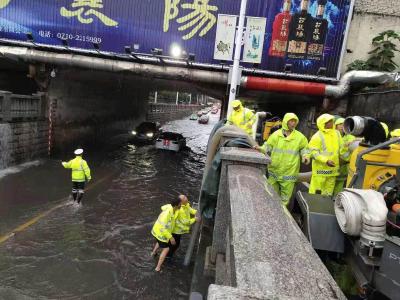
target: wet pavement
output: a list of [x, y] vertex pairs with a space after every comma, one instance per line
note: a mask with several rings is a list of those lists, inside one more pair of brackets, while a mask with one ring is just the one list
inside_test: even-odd
[[[92, 170], [93, 180], [87, 187], [83, 205], [78, 208], [67, 199], [70, 189], [70, 173], [61, 167], [60, 160], [54, 159], [34, 164], [28, 168], [2, 177], [0, 171], [0, 239], [20, 225], [28, 225], [19, 228], [17, 233], [0, 244], [0, 299], [188, 299], [192, 269], [181, 267], [189, 237], [184, 238], [176, 258], [166, 262], [162, 274], [154, 273], [155, 260], [149, 256], [154, 243], [150, 233], [151, 227], [160, 212], [160, 206], [181, 193], [187, 194], [190, 200], [197, 201], [203, 170], [208, 136], [219, 116], [211, 115], [209, 125], [203, 125], [187, 119], [168, 123], [163, 129], [182, 133], [187, 139], [188, 150], [178, 153], [156, 150], [153, 145], [139, 147], [129, 143], [111, 147], [107, 151], [86, 153], [86, 158]], [[61, 157], [65, 160], [72, 157]]]

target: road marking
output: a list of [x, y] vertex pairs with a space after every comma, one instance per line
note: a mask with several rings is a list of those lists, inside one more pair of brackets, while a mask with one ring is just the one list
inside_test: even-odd
[[[48, 215], [54, 211], [66, 205], [66, 203], [61, 203], [51, 208], [46, 211], [41, 213], [35, 217], [31, 219], [25, 223], [21, 225], [20, 225], [8, 233], [1, 236], [0, 237], [0, 244], [4, 243], [6, 241], [15, 235], [16, 233], [21, 232], [38, 222], [40, 220]], [[104, 181], [112, 176], [113, 175], [108, 175], [90, 185], [86, 190], [87, 191], [88, 191], [92, 189]], [[66, 197], [55, 201], [58, 202], [62, 202], [68, 199], [70, 197]]]

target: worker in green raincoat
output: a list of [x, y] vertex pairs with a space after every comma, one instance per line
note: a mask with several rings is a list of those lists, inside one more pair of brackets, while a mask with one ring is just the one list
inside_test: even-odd
[[[287, 206], [292, 196], [300, 169], [300, 162], [301, 158], [306, 152], [308, 142], [306, 137], [300, 132], [295, 129], [299, 122], [298, 117], [293, 113], [286, 113], [282, 122], [282, 128], [274, 132], [261, 147], [256, 146], [255, 148], [260, 150], [263, 153], [270, 153], [271, 159], [271, 163], [268, 167], [268, 181], [273, 187], [277, 193], [281, 196], [282, 204]], [[303, 162], [307, 164], [310, 162], [309, 157], [304, 157]]]
[[[347, 154], [351, 156], [351, 151], [349, 146], [356, 140], [356, 137], [350, 134], [346, 134], [344, 131], [344, 123], [345, 119], [343, 118], [338, 118], [335, 122], [335, 126], [337, 131], [339, 132], [342, 137], [343, 145], [344, 149], [342, 150], [349, 153]], [[349, 162], [347, 161], [340, 161], [339, 174], [336, 179], [336, 181], [334, 191], [334, 195], [336, 195], [342, 191], [345, 185], [347, 179], [349, 168]]]
[[344, 161], [349, 161], [350, 155], [344, 147], [342, 138], [339, 132], [334, 127], [334, 116], [327, 114], [322, 114], [317, 120], [317, 126], [319, 131], [314, 134], [309, 143], [307, 156], [312, 157], [312, 175], [309, 190], [309, 194], [319, 194], [327, 196], [333, 196], [337, 176], [339, 175], [340, 159]]

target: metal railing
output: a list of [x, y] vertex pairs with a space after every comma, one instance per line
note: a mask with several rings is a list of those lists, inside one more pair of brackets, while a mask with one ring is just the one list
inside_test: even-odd
[[199, 110], [201, 106], [196, 104], [177, 104], [179, 105], [174, 104], [154, 103], [149, 103], [148, 112], [149, 113], [171, 113], [180, 111], [185, 110], [195, 109], [199, 108]]
[[43, 100], [44, 97], [43, 94], [23, 95], [13, 94], [10, 92], [4, 91], [0, 91], [0, 120], [7, 122], [18, 120], [31, 119], [36, 119], [44, 117], [44, 109], [43, 105], [45, 104]]

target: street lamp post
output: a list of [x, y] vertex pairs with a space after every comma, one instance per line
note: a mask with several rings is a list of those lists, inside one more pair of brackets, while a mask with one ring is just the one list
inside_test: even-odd
[[244, 23], [247, 5], [247, 0], [241, 0], [241, 5], [240, 10], [238, 30], [237, 29], [235, 40], [235, 45], [234, 62], [233, 64], [231, 80], [229, 84], [230, 88], [229, 89], [229, 97], [227, 117], [232, 112], [231, 102], [235, 100], [237, 91], [237, 87], [239, 83], [240, 77], [239, 79], [240, 69], [240, 60], [242, 49], [242, 41], [244, 29]]

